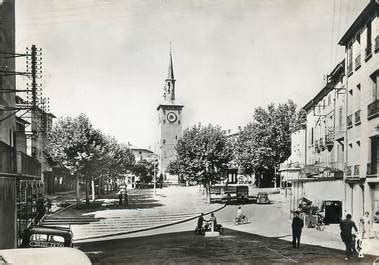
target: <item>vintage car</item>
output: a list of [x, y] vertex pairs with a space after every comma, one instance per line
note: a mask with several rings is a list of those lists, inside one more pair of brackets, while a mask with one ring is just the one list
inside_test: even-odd
[[88, 265], [92, 264], [90, 260], [87, 255], [83, 252], [77, 249], [73, 248], [49, 248], [45, 249], [37, 248], [27, 248], [22, 249], [0, 249], [0, 265], [6, 264], [19, 265], [52, 265], [50, 264], [59, 265], [66, 265], [70, 264], [81, 265]]
[[268, 193], [266, 192], [259, 192], [257, 195], [256, 203], [259, 204], [266, 204], [270, 203], [270, 201], [268, 197]]
[[59, 247], [73, 247], [73, 235], [70, 228], [59, 227], [41, 226], [37, 226], [35, 227], [31, 227], [26, 230], [23, 234], [22, 239], [21, 248], [38, 248]]
[[244, 186], [240, 185], [242, 186], [236, 186], [236, 197], [238, 202], [247, 202], [249, 199], [249, 188], [248, 186]]

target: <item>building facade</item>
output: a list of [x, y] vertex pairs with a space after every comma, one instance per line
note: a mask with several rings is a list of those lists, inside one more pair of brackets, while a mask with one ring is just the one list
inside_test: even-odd
[[323, 204], [332, 204], [336, 211], [328, 214], [326, 217], [330, 222], [337, 222], [342, 216], [344, 201], [344, 185], [343, 181], [344, 163], [344, 124], [345, 116], [344, 107], [345, 103], [344, 72], [344, 60], [341, 63], [337, 64], [327, 77], [326, 84], [318, 94], [303, 107], [306, 112], [306, 118], [305, 129], [301, 129], [292, 133], [291, 138], [291, 156], [281, 165], [280, 172], [284, 187], [291, 187], [288, 191], [291, 199], [291, 210], [296, 210], [302, 199], [310, 200], [316, 205], [323, 207]]
[[346, 165], [345, 177], [346, 207], [347, 212], [351, 213], [356, 221], [366, 210], [372, 215], [379, 210], [379, 177], [378, 173], [379, 167], [379, 100], [378, 96], [379, 68], [379, 0], [371, 0], [343, 36], [338, 43], [345, 48], [346, 73], [346, 137], [345, 141], [346, 149], [345, 155]]
[[166, 182], [178, 183], [178, 177], [170, 175], [167, 171], [167, 168], [170, 162], [176, 160], [176, 152], [175, 147], [179, 138], [182, 136], [182, 110], [184, 106], [176, 104], [175, 99], [176, 88], [175, 85], [176, 81], [174, 75], [173, 62], [171, 50], [170, 49], [168, 75], [165, 81], [162, 103], [157, 107], [158, 117], [158, 160], [159, 174], [162, 174]]

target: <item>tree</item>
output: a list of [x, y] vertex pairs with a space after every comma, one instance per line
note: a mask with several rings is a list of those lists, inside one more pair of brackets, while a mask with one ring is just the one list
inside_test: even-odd
[[150, 162], [146, 160], [142, 159], [135, 164], [132, 171], [139, 178], [142, 183], [151, 183], [153, 179], [154, 175], [154, 163]]
[[88, 194], [87, 185], [91, 180], [94, 200], [94, 179], [103, 177], [110, 179], [118, 177], [126, 172], [134, 163], [134, 156], [130, 150], [124, 145], [119, 145], [114, 138], [105, 136], [100, 130], [94, 129], [90, 121], [86, 115], [82, 114], [75, 118], [67, 117], [59, 119], [48, 135], [48, 141], [45, 153], [46, 158], [54, 167], [64, 169], [76, 178], [76, 196], [77, 204], [81, 203], [79, 194], [80, 182], [84, 182], [86, 186], [86, 201], [88, 202]]
[[270, 103], [266, 109], [259, 107], [254, 110], [253, 121], [243, 128], [237, 141], [235, 152], [235, 156], [238, 165], [244, 169], [247, 174], [255, 173], [257, 180], [259, 186], [268, 186], [272, 183], [272, 179], [276, 168], [289, 157], [291, 150], [291, 140], [290, 136], [293, 131], [301, 127], [305, 120], [304, 112], [296, 110], [296, 106], [290, 99], [287, 103], [275, 105]]
[[178, 141], [176, 147], [177, 156], [175, 160], [169, 164], [168, 170], [170, 174], [178, 175], [188, 181], [195, 182], [204, 186], [209, 191], [211, 185], [221, 180], [224, 176], [233, 155], [232, 149], [224, 133], [222, 132], [221, 127], [212, 125], [204, 126], [199, 124], [185, 130], [182, 137]]

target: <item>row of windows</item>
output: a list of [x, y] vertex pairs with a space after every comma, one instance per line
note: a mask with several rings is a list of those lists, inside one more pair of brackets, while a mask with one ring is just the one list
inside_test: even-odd
[[[353, 63], [355, 64], [355, 68], [356, 72], [360, 67], [361, 65], [361, 56], [360, 52], [361, 42], [361, 32], [358, 32], [354, 39], [348, 44], [347, 51], [347, 72], [350, 74], [354, 73], [353, 72]], [[364, 55], [365, 61], [366, 61], [371, 57], [372, 51], [373, 42], [372, 33], [372, 23], [371, 21], [366, 24], [365, 30], [366, 28], [366, 43]], [[353, 59], [353, 44], [354, 40], [357, 43], [359, 52]], [[375, 42], [379, 42], [379, 37], [376, 37]]]
[[[166, 144], [166, 139], [163, 139], [162, 142], [164, 144]], [[175, 136], [176, 141], [178, 138], [178, 136]]]

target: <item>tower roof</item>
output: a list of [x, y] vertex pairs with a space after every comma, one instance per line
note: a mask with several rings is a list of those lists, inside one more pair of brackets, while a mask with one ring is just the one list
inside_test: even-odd
[[172, 58], [171, 43], [170, 45], [169, 64], [168, 75], [167, 79], [172, 79], [172, 80], [176, 79], [174, 77], [173, 62]]

